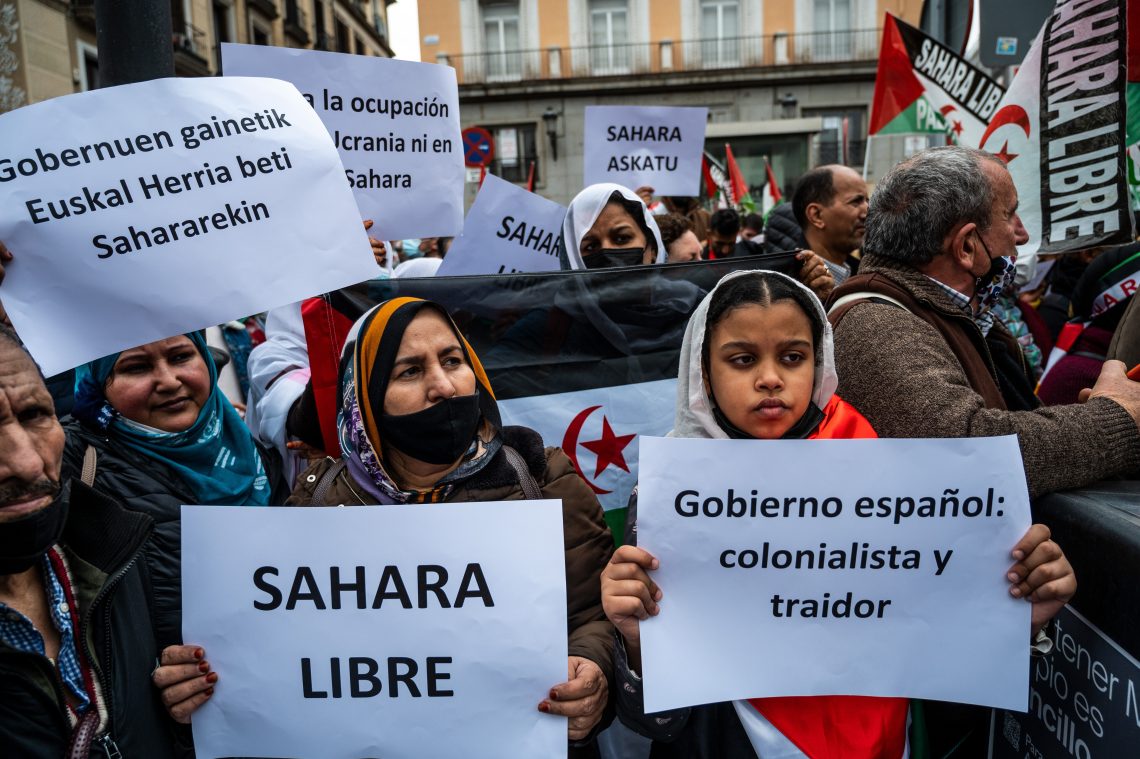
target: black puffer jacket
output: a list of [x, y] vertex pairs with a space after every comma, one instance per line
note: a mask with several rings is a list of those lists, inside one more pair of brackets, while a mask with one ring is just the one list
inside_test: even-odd
[[[149, 586], [141, 555], [153, 523], [146, 516], [125, 510], [109, 499], [75, 481], [71, 483], [69, 512], [61, 544], [70, 568], [82, 632], [77, 640], [94, 642], [83, 649], [95, 666], [108, 708], [109, 722], [105, 736], [94, 741], [90, 757], [120, 756], [131, 758], [164, 759], [175, 756], [175, 724], [169, 719], [150, 680], [158, 650], [153, 633]], [[0, 754], [7, 759], [36, 759], [65, 756], [71, 733], [62, 686], [55, 669], [45, 657], [18, 651], [0, 642]]]
[[[190, 488], [167, 465], [124, 446], [115, 444], [107, 437], [91, 430], [73, 419], [66, 419], [64, 425], [67, 436], [63, 467], [64, 476], [80, 479], [85, 451], [89, 446], [95, 448], [97, 459], [94, 488], [111, 497], [130, 510], [145, 513], [155, 522], [154, 532], [145, 549], [146, 560], [154, 586], [157, 637], [160, 648], [181, 643], [181, 538], [180, 509], [183, 504], [195, 504], [196, 500]], [[271, 504], [283, 503], [288, 494], [283, 478], [280, 460], [274, 453], [261, 449], [263, 462], [272, 487]]]
[[764, 233], [765, 237], [764, 248], [765, 253], [783, 252], [809, 248], [801, 228], [795, 218], [792, 203], [782, 203], [771, 210], [766, 221]]

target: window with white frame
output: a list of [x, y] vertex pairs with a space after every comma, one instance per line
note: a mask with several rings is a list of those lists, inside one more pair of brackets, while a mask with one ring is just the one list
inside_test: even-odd
[[589, 42], [591, 50], [591, 69], [594, 74], [626, 73], [630, 70], [629, 25], [628, 4], [626, 0], [589, 0]]
[[811, 48], [813, 60], [843, 60], [852, 58], [852, 0], [812, 0], [812, 25], [813, 35]]
[[101, 86], [99, 73], [98, 52], [96, 47], [80, 40], [77, 44], [79, 80], [80, 91], [87, 91], [97, 89]]
[[518, 2], [490, 2], [482, 5], [483, 50], [486, 57], [486, 73], [489, 80], [517, 80], [521, 78], [522, 72], [521, 60], [520, 15]]
[[736, 66], [740, 64], [740, 0], [701, 0], [700, 6], [701, 22], [701, 60], [706, 67]]

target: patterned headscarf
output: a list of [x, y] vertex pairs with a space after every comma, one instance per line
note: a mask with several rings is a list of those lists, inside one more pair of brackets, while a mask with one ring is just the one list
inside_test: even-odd
[[[498, 434], [502, 424], [496, 400], [482, 364], [445, 310], [437, 304], [417, 298], [401, 297], [384, 302], [369, 311], [357, 321], [348, 336], [342, 354], [338, 418], [337, 423], [342, 456], [354, 478], [379, 503], [432, 502], [445, 500], [456, 484], [485, 466], [502, 445]], [[459, 467], [445, 477], [430, 491], [422, 493], [401, 490], [385, 469], [379, 421], [390, 377], [405, 332], [411, 321], [425, 308], [434, 309], [444, 317], [458, 340], [468, 364], [473, 370], [479, 390], [479, 400], [484, 422]]]
[[271, 489], [260, 454], [247, 427], [235, 409], [218, 387], [216, 366], [201, 332], [186, 334], [202, 356], [210, 373], [210, 393], [195, 422], [184, 431], [166, 432], [126, 418], [107, 401], [105, 388], [120, 354], [115, 353], [76, 368], [74, 416], [88, 426], [107, 434], [112, 440], [167, 465], [190, 488], [200, 505], [266, 505], [270, 501]]

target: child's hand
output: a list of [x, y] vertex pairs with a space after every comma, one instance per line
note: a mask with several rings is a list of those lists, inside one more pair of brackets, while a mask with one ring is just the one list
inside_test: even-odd
[[602, 605], [607, 617], [623, 636], [629, 645], [639, 646], [639, 621], [658, 614], [659, 610], [658, 602], [662, 596], [662, 592], [648, 576], [647, 571], [659, 568], [659, 561], [646, 551], [635, 546], [625, 545], [617, 549], [601, 576]]
[[1049, 528], [1042, 524], [1034, 524], [1013, 549], [1011, 553], [1016, 562], [1007, 573], [1007, 579], [1011, 582], [1010, 594], [1018, 598], [1025, 598], [1033, 603], [1032, 618], [1032, 629], [1034, 634], [1056, 615], [1059, 611], [1075, 594], [1077, 583], [1073, 569], [1058, 544], [1051, 540]]

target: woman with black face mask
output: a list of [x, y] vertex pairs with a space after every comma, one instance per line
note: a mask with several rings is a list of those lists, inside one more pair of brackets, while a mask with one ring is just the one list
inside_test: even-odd
[[[538, 433], [523, 427], [503, 427], [495, 397], [482, 365], [445, 310], [432, 302], [405, 297], [387, 301], [369, 311], [353, 327], [342, 350], [338, 426], [341, 457], [320, 461], [301, 474], [289, 505], [358, 505], [494, 501], [530, 498], [559, 499], [563, 503], [568, 625], [568, 682], [551, 684], [551, 696], [534, 705], [542, 712], [568, 717], [568, 740], [588, 753], [595, 733], [605, 726], [612, 667], [612, 626], [607, 622], [600, 601], [600, 576], [613, 551], [612, 537], [593, 491], [577, 474], [567, 456], [559, 448], [545, 448]], [[176, 719], [186, 722], [193, 710], [207, 699], [209, 686], [187, 660], [185, 670], [160, 668], [164, 697]], [[187, 646], [188, 653], [204, 658], [207, 652]], [[180, 683], [176, 677], [184, 670], [189, 679]]]
[[571, 202], [564, 221], [561, 242], [564, 269], [587, 269], [624, 266], [666, 262], [666, 251], [655, 220], [642, 201], [634, 192], [617, 184], [603, 183], [586, 187]]

